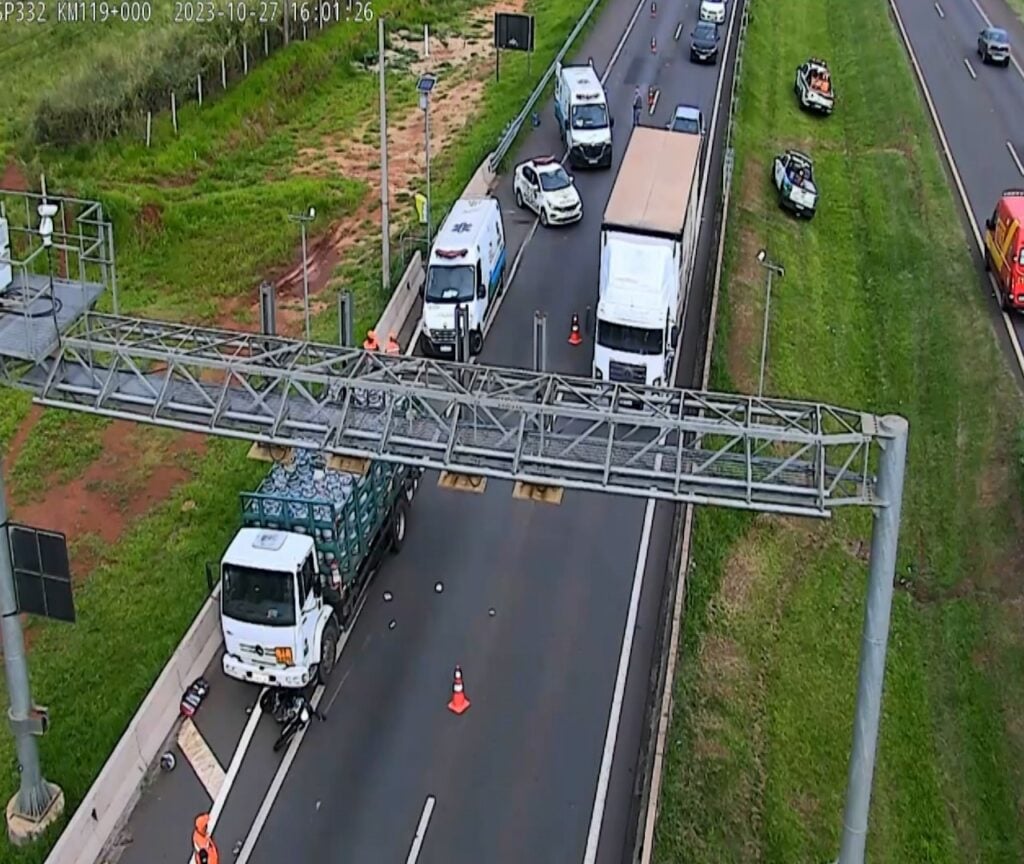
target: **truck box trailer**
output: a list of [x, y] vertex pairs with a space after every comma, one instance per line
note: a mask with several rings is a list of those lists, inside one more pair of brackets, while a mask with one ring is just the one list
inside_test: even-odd
[[648, 127], [636, 127], [631, 135], [607, 205], [601, 229], [600, 276], [593, 372], [597, 379], [642, 385], [671, 385], [670, 375], [699, 233], [700, 160], [702, 136]]
[[304, 687], [314, 680], [325, 681], [332, 670], [340, 634], [350, 625], [361, 594], [385, 553], [398, 551], [404, 539], [409, 508], [418, 483], [419, 470], [383, 462], [370, 462], [363, 476], [330, 467], [325, 455], [298, 450], [290, 464], [276, 463], [257, 491], [240, 495], [242, 525], [221, 559], [221, 622], [225, 645], [223, 668], [228, 677], [276, 687]]

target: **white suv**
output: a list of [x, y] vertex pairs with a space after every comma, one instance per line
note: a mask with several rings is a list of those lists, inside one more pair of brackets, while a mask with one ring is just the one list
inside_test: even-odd
[[725, 0], [701, 0], [699, 11], [699, 16], [700, 20], [716, 23], [724, 23], [726, 16]]

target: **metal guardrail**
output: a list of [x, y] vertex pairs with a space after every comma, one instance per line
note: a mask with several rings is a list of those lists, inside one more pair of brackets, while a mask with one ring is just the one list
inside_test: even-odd
[[507, 126], [490, 158], [489, 166], [492, 171], [497, 172], [502, 160], [512, 146], [520, 131], [523, 124], [529, 116], [554, 74], [555, 68], [563, 59], [599, 4], [602, 0], [592, 0], [579, 19], [556, 56], [527, 100], [521, 111]]
[[730, 89], [729, 110], [722, 170], [723, 174], [723, 192], [724, 206], [728, 206], [730, 188], [735, 165], [735, 150], [733, 143], [735, 120], [739, 105], [739, 86], [743, 65], [743, 58], [746, 41], [746, 33], [749, 23], [749, 5], [744, 5], [740, 21], [734, 71]]

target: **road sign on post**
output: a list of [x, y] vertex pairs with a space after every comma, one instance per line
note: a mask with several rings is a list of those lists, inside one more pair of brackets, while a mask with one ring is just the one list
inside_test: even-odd
[[531, 56], [534, 49], [535, 25], [535, 16], [515, 13], [496, 12], [494, 23], [494, 43], [496, 51], [496, 80], [500, 80], [500, 53], [501, 49], [525, 51]]

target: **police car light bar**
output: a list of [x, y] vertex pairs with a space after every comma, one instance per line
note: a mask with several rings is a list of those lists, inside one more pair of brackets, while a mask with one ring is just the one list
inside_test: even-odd
[[452, 259], [464, 257], [468, 253], [468, 249], [464, 249], [458, 250], [435, 250], [435, 252], [439, 257], [447, 259]]
[[1007, 189], [1002, 192], [1002, 197], [1024, 197], [1024, 189]]

